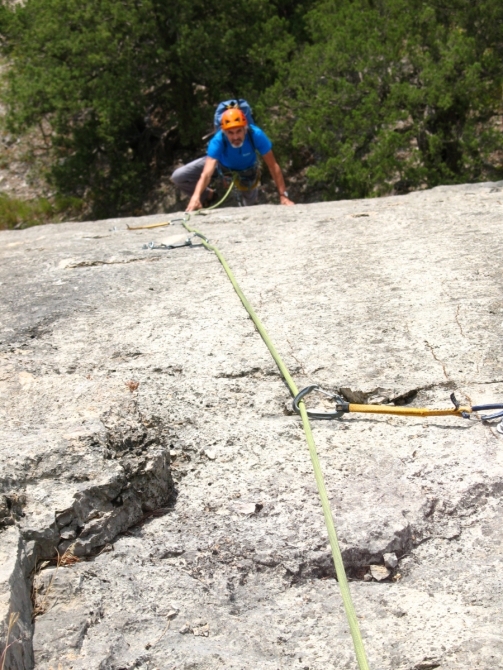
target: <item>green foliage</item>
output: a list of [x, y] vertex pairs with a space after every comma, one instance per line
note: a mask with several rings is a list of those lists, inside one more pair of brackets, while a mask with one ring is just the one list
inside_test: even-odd
[[83, 207], [83, 203], [80, 199], [59, 196], [52, 200], [42, 198], [28, 201], [10, 197], [4, 193], [0, 193], [0, 229], [24, 228], [36, 225], [73, 219], [78, 217]]
[[53, 167], [49, 177], [60, 192], [73, 194], [93, 201], [95, 215], [103, 217], [139, 206], [161, 167], [170, 162], [174, 149], [182, 147], [194, 149], [201, 145], [201, 136], [211, 128], [212, 105], [225, 97], [244, 95], [254, 97], [276, 79], [275, 63], [284, 61], [295, 44], [287, 31], [289, 23], [268, 0], [140, 0], [133, 2], [117, 0], [27, 0], [15, 6], [8, 18], [0, 16], [7, 37], [4, 48], [12, 63], [8, 83], [9, 124], [12, 131], [22, 132], [46, 119], [52, 126]]
[[308, 177], [328, 198], [358, 197], [503, 176], [501, 161], [502, 137], [494, 122], [502, 115], [503, 56], [503, 3], [499, 0], [259, 0], [77, 0], [26, 0], [22, 3], [0, 0], [0, 32], [4, 37], [2, 49], [11, 64], [5, 84], [9, 128], [16, 134], [49, 123], [50, 165], [49, 180], [60, 194], [81, 198], [92, 205], [95, 217], [135, 211], [159, 176], [181, 150], [202, 155], [202, 136], [211, 131], [214, 106], [224, 98], [242, 96], [254, 103], [257, 120], [272, 134], [276, 154], [289, 159], [294, 169], [309, 165]]
[[322, 0], [307, 16], [311, 42], [296, 55], [278, 81], [262, 97], [264, 108], [277, 107], [267, 126], [285, 150], [310, 151], [312, 166], [308, 173], [313, 181], [323, 185], [327, 197], [362, 197], [389, 192], [394, 187], [399, 193], [419, 187], [476, 180], [487, 177], [503, 177], [503, 169], [497, 151], [503, 149], [501, 133], [495, 130], [493, 121], [502, 113], [501, 89], [503, 77], [502, 56], [503, 5], [495, 0], [480, 3], [407, 0]]

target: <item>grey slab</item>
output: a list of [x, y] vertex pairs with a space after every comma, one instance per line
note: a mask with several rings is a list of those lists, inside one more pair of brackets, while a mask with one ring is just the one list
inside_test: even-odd
[[[178, 227], [128, 232], [125, 225], [162, 221], [157, 217], [63, 224], [0, 233], [0, 379], [2, 531], [2, 640], [9, 610], [23, 613], [13, 635], [24, 639], [9, 649], [5, 668], [142, 669], [355, 668], [356, 663], [331, 562], [326, 533], [301, 425], [288, 409], [289, 395], [268, 352], [243, 309], [215, 256], [199, 247], [165, 252], [141, 248], [182, 233]], [[296, 206], [229, 209], [192, 220], [220, 247], [300, 387], [315, 382], [327, 388], [360, 391], [372, 401], [408, 395], [413, 406], [448, 406], [451, 391], [468, 404], [503, 400], [501, 341], [503, 317], [501, 230], [503, 183], [441, 187], [400, 197]], [[449, 417], [423, 419], [350, 415], [337, 422], [315, 424], [314, 432], [371, 669], [493, 670], [503, 664], [501, 591], [503, 550], [499, 532], [503, 489], [502, 439], [492, 425]], [[22, 594], [30, 592], [29, 576], [35, 560], [65, 550], [75, 537], [79, 563], [56, 570], [48, 563], [35, 579], [38, 615], [32, 628], [30, 604], [12, 589], [12, 572], [18, 569]], [[386, 554], [395, 553], [399, 562], [385, 581], [370, 581], [369, 565], [382, 565]]]

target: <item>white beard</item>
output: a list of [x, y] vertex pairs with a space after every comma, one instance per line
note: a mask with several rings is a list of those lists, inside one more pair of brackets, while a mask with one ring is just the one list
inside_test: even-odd
[[230, 143], [232, 147], [237, 149], [242, 147], [244, 143], [244, 138], [240, 143], [236, 143], [230, 142]]

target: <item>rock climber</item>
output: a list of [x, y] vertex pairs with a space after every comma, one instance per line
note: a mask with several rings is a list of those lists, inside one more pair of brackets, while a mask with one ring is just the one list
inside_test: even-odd
[[278, 189], [281, 205], [295, 205], [288, 197], [282, 172], [273, 154], [271, 141], [259, 127], [248, 123], [246, 116], [239, 107], [232, 107], [222, 112], [220, 129], [214, 136], [208, 145], [207, 156], [195, 160], [175, 170], [171, 178], [176, 186], [191, 198], [185, 211], [190, 212], [203, 208], [203, 204], [209, 205], [215, 194], [209, 186], [210, 182], [216, 172], [224, 179], [224, 186], [229, 187], [233, 178], [239, 204], [246, 206], [256, 204], [260, 177], [260, 166], [258, 162], [256, 152], [262, 156]]

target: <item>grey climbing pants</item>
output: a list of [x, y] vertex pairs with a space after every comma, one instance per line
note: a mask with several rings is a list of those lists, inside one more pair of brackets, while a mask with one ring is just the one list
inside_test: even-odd
[[[174, 171], [171, 178], [173, 182], [182, 192], [191, 197], [202, 173], [206, 160], [206, 155], [178, 168]], [[248, 191], [242, 191], [234, 189], [240, 204], [247, 206], [256, 204], [258, 194], [258, 187]], [[209, 190], [207, 187], [202, 195], [201, 199], [203, 203], [209, 196]], [[218, 173], [216, 169], [213, 176]]]

